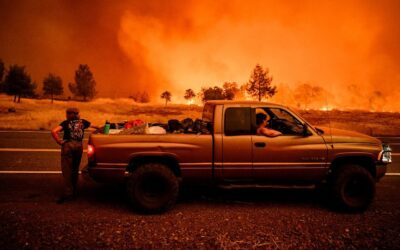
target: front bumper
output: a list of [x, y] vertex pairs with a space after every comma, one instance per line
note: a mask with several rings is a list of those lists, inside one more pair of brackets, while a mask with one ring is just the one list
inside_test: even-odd
[[382, 144], [382, 149], [378, 156], [378, 161], [383, 164], [388, 164], [392, 162], [392, 158], [391, 154], [392, 150], [388, 144]]
[[389, 145], [387, 144], [382, 144], [382, 149], [378, 156], [378, 157], [376, 165], [376, 179], [378, 180], [384, 176], [386, 174], [387, 170], [387, 165], [391, 163], [392, 162], [392, 158], [391, 153], [392, 151]]

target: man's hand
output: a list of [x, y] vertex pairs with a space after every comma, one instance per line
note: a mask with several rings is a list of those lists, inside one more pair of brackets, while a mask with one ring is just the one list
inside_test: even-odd
[[63, 128], [61, 127], [63, 126], [58, 126], [54, 128], [53, 128], [51, 132], [52, 136], [56, 142], [57, 144], [62, 145], [66, 142], [65, 141], [60, 139], [59, 136], [59, 132], [61, 132]]
[[67, 141], [64, 140], [61, 140], [57, 141], [57, 143], [61, 146]]

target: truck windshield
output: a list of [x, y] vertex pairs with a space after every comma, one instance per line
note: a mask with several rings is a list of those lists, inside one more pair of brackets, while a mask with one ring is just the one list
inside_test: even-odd
[[310, 127], [314, 128], [314, 126], [312, 126], [312, 124], [307, 121], [304, 117], [299, 114], [299, 112], [295, 111], [297, 110], [289, 107], [287, 107], [288, 110], [293, 113], [297, 116], [301, 118], [301, 120], [305, 123]]

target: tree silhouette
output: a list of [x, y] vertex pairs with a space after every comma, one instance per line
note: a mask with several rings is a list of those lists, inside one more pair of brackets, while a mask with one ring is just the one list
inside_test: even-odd
[[323, 95], [324, 91], [321, 87], [315, 86], [312, 85], [307, 83], [303, 83], [303, 84], [298, 85], [295, 89], [294, 97], [298, 103], [297, 106], [300, 107], [302, 103], [304, 105], [304, 109], [308, 109], [310, 104], [317, 101], [322, 102], [323, 100]]
[[149, 94], [145, 91], [141, 92], [137, 91], [138, 92], [134, 92], [131, 96], [128, 97], [134, 100], [135, 102], [140, 103], [146, 103], [150, 102], [150, 98]]
[[165, 106], [167, 106], [167, 103], [171, 101], [171, 97], [172, 97], [171, 93], [169, 91], [165, 91], [161, 94], [161, 98], [164, 99], [165, 99]]
[[43, 91], [45, 95], [50, 95], [51, 97], [51, 103], [53, 103], [54, 97], [54, 95], [62, 95], [63, 93], [63, 88], [62, 81], [61, 77], [55, 75], [50, 73], [47, 77], [44, 78], [43, 83]]
[[31, 78], [26, 72], [24, 66], [11, 65], [5, 77], [4, 82], [3, 89], [6, 94], [14, 96], [14, 102], [20, 102], [21, 97], [34, 97], [35, 95], [36, 84], [31, 82]]
[[257, 64], [254, 69], [247, 84], [247, 88], [246, 89], [248, 94], [252, 96], [254, 98], [258, 98], [259, 102], [260, 100], [261, 102], [262, 98], [271, 97], [277, 92], [276, 90], [276, 86], [271, 86], [271, 83], [273, 79], [272, 77], [268, 76], [269, 72], [269, 70], [267, 67], [264, 71], [261, 65]]
[[205, 102], [209, 100], [222, 100], [226, 99], [226, 97], [223, 89], [217, 86], [213, 86], [215, 87], [204, 88], [203, 87], [200, 93], [203, 102]]
[[78, 68], [75, 73], [75, 83], [69, 83], [69, 86], [68, 86], [70, 90], [75, 96], [79, 96], [83, 97], [84, 102], [88, 99], [92, 99], [96, 94], [96, 82], [94, 79], [93, 73], [90, 70], [89, 66], [86, 64], [80, 64]]
[[185, 92], [184, 98], [190, 102], [196, 95], [194, 91], [191, 89], [187, 89]]
[[234, 98], [238, 95], [239, 95], [240, 90], [237, 83], [235, 82], [225, 82], [223, 85], [224, 92], [225, 98], [225, 99], [230, 100], [236, 99]]
[[140, 97], [140, 102], [143, 103], [148, 103], [150, 102], [150, 98], [149, 94], [145, 91], [143, 91]]

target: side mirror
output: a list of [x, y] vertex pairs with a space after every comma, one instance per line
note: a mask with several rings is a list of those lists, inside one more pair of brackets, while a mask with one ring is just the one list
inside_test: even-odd
[[308, 130], [308, 126], [305, 122], [303, 125], [303, 133], [302, 133], [304, 137], [306, 137], [310, 135]]

